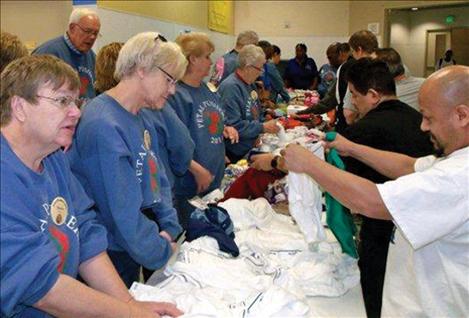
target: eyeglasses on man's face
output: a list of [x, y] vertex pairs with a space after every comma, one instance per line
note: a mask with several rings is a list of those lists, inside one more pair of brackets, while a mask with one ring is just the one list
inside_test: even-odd
[[70, 96], [54, 97], [45, 96], [41, 95], [36, 95], [36, 97], [41, 98], [47, 99], [53, 102], [54, 105], [62, 109], [64, 109], [70, 107], [74, 105], [79, 108], [80, 108], [83, 103], [83, 100], [79, 98], [75, 98]]
[[101, 37], [101, 33], [100, 35], [99, 30], [95, 31], [97, 30], [88, 29], [81, 26], [81, 25], [77, 23], [74, 25], [77, 25], [83, 33], [84, 33], [89, 36]]

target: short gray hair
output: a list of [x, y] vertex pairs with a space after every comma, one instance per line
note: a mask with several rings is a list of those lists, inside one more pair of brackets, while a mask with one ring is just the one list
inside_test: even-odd
[[144, 32], [136, 35], [131, 38], [125, 43], [120, 52], [116, 64], [116, 68], [114, 76], [118, 80], [131, 75], [138, 69], [142, 69], [146, 72], [150, 72], [159, 67], [163, 68], [166, 72], [171, 72], [176, 79], [180, 79], [184, 74], [188, 63], [180, 48], [176, 43], [170, 42], [165, 42], [161, 40], [158, 32]]
[[94, 11], [90, 9], [86, 8], [75, 8], [72, 12], [69, 18], [69, 25], [73, 23], [77, 24], [80, 20], [82, 18], [86, 16], [96, 16], [99, 20], [99, 18], [98, 14]]
[[259, 61], [264, 60], [265, 62], [265, 54], [263, 50], [258, 46], [251, 44], [244, 46], [239, 53], [238, 60], [239, 58], [239, 64], [241, 68], [245, 67], [249, 65], [252, 65]]
[[253, 44], [257, 45], [259, 40], [259, 38], [256, 32], [248, 30], [249, 31], [244, 31], [239, 34], [237, 38], [236, 45], [244, 47], [246, 45]]

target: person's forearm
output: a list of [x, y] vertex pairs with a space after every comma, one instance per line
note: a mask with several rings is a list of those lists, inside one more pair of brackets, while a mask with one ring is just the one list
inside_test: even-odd
[[114, 297], [125, 302], [130, 301], [131, 296], [122, 280], [115, 269], [107, 253], [102, 253], [82, 263], [79, 268], [79, 272], [81, 276], [90, 287], [97, 290]]
[[373, 182], [336, 168], [322, 160], [311, 154], [309, 162], [305, 172], [310, 176], [337, 200], [352, 211], [358, 211], [362, 214], [373, 218], [389, 220], [392, 218], [383, 201], [378, 191], [377, 187]]
[[189, 171], [194, 175], [200, 174], [205, 168], [199, 164], [199, 163], [194, 160], [191, 160], [189, 167]]
[[[131, 313], [130, 305], [126, 303], [89, 287], [66, 275], [60, 274], [58, 280], [45, 296], [33, 306], [56, 317], [100, 317], [104, 318], [125, 317], [130, 317]], [[102, 277], [106, 276], [103, 273]]]
[[327, 112], [335, 108], [338, 104], [336, 98], [335, 93], [336, 92], [330, 89], [326, 94], [324, 98], [319, 101], [319, 103], [302, 111], [297, 112], [297, 115], [308, 114], [312, 113], [315, 114], [322, 114]]
[[391, 179], [395, 179], [404, 175], [412, 173], [415, 171], [414, 167], [416, 159], [406, 155], [393, 152], [385, 151], [358, 144], [354, 144], [349, 155], [358, 160], [371, 167], [381, 174], [386, 176]]

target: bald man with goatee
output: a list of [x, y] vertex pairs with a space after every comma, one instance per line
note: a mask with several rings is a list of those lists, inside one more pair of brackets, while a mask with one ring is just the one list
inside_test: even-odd
[[308, 150], [297, 145], [288, 146], [283, 152], [287, 169], [292, 171], [309, 174], [328, 192], [352, 211], [357, 211], [369, 217], [393, 221], [396, 226], [394, 237], [389, 249], [384, 285], [382, 317], [467, 317], [469, 312], [469, 212], [469, 92], [469, 66], [450, 66], [434, 73], [424, 82], [419, 93], [420, 108], [423, 116], [421, 129], [430, 134], [436, 155], [417, 158], [391, 152], [382, 151], [351, 142], [338, 134], [333, 142], [326, 142], [326, 148], [334, 148], [343, 156], [350, 156], [363, 162], [382, 174], [394, 180], [379, 184], [337, 169], [314, 156]]

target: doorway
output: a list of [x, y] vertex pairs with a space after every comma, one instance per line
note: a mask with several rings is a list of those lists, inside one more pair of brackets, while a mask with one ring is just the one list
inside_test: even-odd
[[469, 65], [469, 27], [456, 27], [456, 28], [433, 30], [427, 30], [426, 44], [425, 77], [426, 77], [435, 71], [435, 67], [441, 57], [443, 57], [446, 50], [451, 48], [453, 52], [453, 58], [457, 64], [464, 65]]
[[443, 57], [447, 49], [451, 48], [451, 30], [427, 30], [426, 41], [425, 71], [425, 78], [435, 71], [436, 65], [440, 58]]

